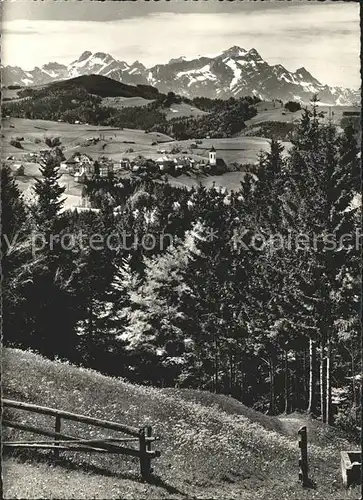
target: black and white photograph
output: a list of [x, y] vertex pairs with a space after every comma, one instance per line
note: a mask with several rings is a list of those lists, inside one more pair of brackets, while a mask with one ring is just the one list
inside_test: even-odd
[[1, 371], [1, 487], [3, 499], [145, 500], [358, 500], [362, 498], [362, 260], [360, 3], [340, 0], [158, 0], [3, 0], [1, 7], [1, 285], [2, 312]]

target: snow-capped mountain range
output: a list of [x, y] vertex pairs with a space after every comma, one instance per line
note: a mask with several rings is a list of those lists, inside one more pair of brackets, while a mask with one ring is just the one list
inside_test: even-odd
[[189, 61], [182, 57], [172, 59], [166, 64], [159, 64], [147, 69], [139, 60], [131, 64], [116, 59], [109, 54], [85, 52], [76, 60], [67, 66], [52, 62], [27, 72], [19, 67], [6, 66], [2, 68], [2, 85], [12, 85], [33, 86], [89, 74], [99, 74], [127, 84], [148, 84], [158, 88], [160, 92], [174, 91], [175, 93], [189, 97], [203, 96], [213, 98], [224, 98], [244, 96], [253, 94], [264, 100], [278, 99], [309, 102], [313, 94], [318, 93], [320, 101], [328, 104], [347, 105], [360, 102], [360, 91], [339, 87], [330, 87], [321, 83], [303, 67], [292, 73], [281, 65], [270, 65], [262, 59], [256, 49], [247, 50], [234, 46], [214, 57], [200, 57]]

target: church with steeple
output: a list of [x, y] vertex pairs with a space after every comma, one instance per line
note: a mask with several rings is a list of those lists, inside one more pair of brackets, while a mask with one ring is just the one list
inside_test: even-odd
[[213, 145], [209, 152], [209, 163], [211, 166], [215, 166], [217, 163], [217, 156], [216, 151], [214, 147]]
[[222, 158], [219, 158], [218, 159], [216, 150], [213, 145], [209, 151], [209, 161], [208, 163], [210, 167], [217, 167], [224, 168], [226, 167], [226, 163], [225, 162]]

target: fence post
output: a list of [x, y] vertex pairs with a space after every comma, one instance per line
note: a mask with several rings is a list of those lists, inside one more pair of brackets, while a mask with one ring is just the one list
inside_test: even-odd
[[[56, 433], [60, 433], [61, 429], [61, 417], [58, 415], [56, 415], [55, 422], [55, 431]], [[55, 448], [54, 451], [54, 457], [55, 459], [59, 459], [59, 450]], [[55, 438], [55, 444], [57, 447], [57, 443], [56, 443], [59, 439], [59, 436], [56, 436]]]
[[[152, 428], [151, 426], [147, 426], [146, 429], [146, 434], [148, 438], [151, 438], [152, 436]], [[147, 451], [150, 452], [152, 451], [152, 443], [151, 439], [147, 441], [146, 446]], [[153, 468], [151, 466], [151, 460], [149, 459], [150, 464], [149, 465], [150, 474], [154, 473], [153, 472]]]
[[308, 467], [307, 444], [307, 429], [305, 425], [299, 429], [298, 433], [299, 439], [299, 446], [301, 453], [301, 457], [299, 460], [299, 468], [300, 466], [299, 475], [299, 480], [302, 481], [302, 486], [309, 486], [308, 471]]
[[147, 481], [149, 479], [151, 472], [151, 461], [150, 457], [147, 453], [151, 444], [146, 438], [149, 432], [147, 427], [142, 427], [139, 432], [139, 440], [140, 462], [140, 471], [142, 479]]

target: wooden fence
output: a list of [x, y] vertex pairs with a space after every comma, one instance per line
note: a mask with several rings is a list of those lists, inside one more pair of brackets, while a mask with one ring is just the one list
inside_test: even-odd
[[[1, 445], [5, 448], [53, 450], [55, 458], [59, 458], [59, 451], [65, 451], [92, 452], [125, 455], [139, 458], [141, 475], [144, 480], [148, 480], [152, 473], [151, 460], [160, 456], [160, 451], [152, 451], [152, 442], [159, 439], [152, 435], [152, 426], [145, 426], [141, 428], [131, 427], [123, 424], [60, 410], [12, 400], [2, 399], [3, 408], [12, 408], [55, 417], [54, 431], [42, 429], [23, 423], [2, 419], [3, 427], [13, 428], [51, 438], [54, 440], [38, 441], [3, 441]], [[69, 420], [119, 432], [127, 435], [129, 437], [90, 439], [85, 439], [61, 433], [62, 420]], [[131, 443], [138, 442], [138, 449], [119, 445], [118, 443]]]

